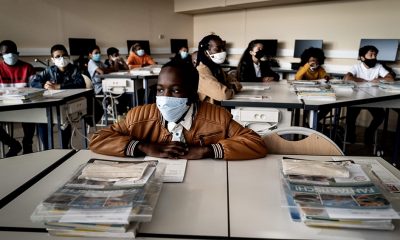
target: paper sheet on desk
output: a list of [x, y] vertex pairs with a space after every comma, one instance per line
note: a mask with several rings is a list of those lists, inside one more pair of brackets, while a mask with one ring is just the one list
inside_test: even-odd
[[46, 90], [43, 95], [46, 96], [52, 96], [59, 93], [66, 91], [64, 90]]
[[144, 159], [145, 161], [150, 160], [157, 160], [161, 163], [165, 163], [166, 167], [165, 172], [163, 178], [163, 182], [183, 182], [185, 174], [186, 169], [187, 161], [186, 159], [169, 159], [146, 156]]
[[266, 95], [247, 95], [242, 94], [234, 96], [233, 100], [266, 100], [271, 99], [271, 97]]
[[271, 88], [270, 86], [243, 86], [242, 89], [242, 91], [247, 90], [261, 90], [259, 91], [267, 90]]

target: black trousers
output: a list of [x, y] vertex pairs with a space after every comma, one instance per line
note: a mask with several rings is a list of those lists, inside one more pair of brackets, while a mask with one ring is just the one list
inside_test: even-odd
[[355, 130], [355, 126], [356, 120], [359, 114], [362, 109], [367, 109], [371, 114], [373, 118], [368, 128], [370, 132], [372, 132], [376, 131], [380, 124], [384, 121], [385, 116], [385, 112], [384, 109], [380, 108], [366, 108], [351, 107], [347, 108], [347, 115], [346, 119], [347, 127], [348, 131], [354, 132]]

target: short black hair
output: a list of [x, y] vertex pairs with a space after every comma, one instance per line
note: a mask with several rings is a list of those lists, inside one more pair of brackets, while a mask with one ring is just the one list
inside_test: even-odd
[[2, 40], [4, 41], [0, 42], [0, 48], [5, 47], [3, 46], [7, 47], [9, 52], [12, 53], [18, 53], [17, 48], [17, 47], [16, 43], [10, 40]]
[[119, 50], [118, 49], [114, 47], [111, 47], [107, 49], [107, 56], [108, 56], [112, 55], [116, 53], [119, 53]]
[[96, 49], [100, 50], [99, 46], [97, 45], [93, 45], [89, 47], [88, 50], [88, 54], [90, 54]]
[[197, 94], [199, 82], [199, 74], [197, 70], [193, 65], [192, 63], [188, 62], [181, 61], [175, 60], [171, 60], [164, 65], [163, 64], [162, 69], [168, 67], [174, 68], [178, 70], [182, 75], [183, 76], [185, 81], [183, 81], [184, 87], [185, 89], [189, 90], [190, 94], [189, 96], [190, 102], [194, 102], [198, 100], [198, 94]]
[[53, 45], [51, 48], [50, 53], [51, 51], [51, 57], [53, 54], [53, 52], [58, 51], [63, 51], [68, 55], [69, 55], [67, 50], [65, 46], [61, 44], [55, 44], [57, 45]]
[[320, 65], [323, 65], [326, 58], [322, 49], [321, 48], [317, 48], [311, 47], [307, 49], [301, 54], [301, 61], [300, 65], [302, 66], [308, 62], [311, 57], [313, 57], [317, 59]]
[[359, 50], [358, 56], [360, 57], [364, 57], [368, 52], [369, 51], [375, 52], [377, 55], [379, 51], [375, 46], [371, 45], [368, 45], [361, 47]]

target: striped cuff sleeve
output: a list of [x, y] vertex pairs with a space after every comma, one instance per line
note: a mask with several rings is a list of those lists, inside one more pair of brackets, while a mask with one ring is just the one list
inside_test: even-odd
[[127, 146], [125, 151], [125, 155], [128, 156], [135, 157], [135, 149], [137, 145], [139, 142], [140, 141], [132, 140]]
[[219, 144], [211, 144], [212, 147], [214, 152], [214, 158], [217, 159], [223, 159], [224, 157], [224, 155], [222, 145], [218, 143]]

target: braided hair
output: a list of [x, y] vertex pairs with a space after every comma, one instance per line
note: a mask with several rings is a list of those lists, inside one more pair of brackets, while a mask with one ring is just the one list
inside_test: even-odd
[[214, 77], [218, 79], [218, 81], [224, 84], [225, 84], [225, 79], [224, 74], [222, 69], [219, 65], [215, 63], [207, 56], [205, 52], [211, 49], [209, 49], [209, 45], [210, 41], [218, 41], [223, 42], [223, 41], [219, 36], [214, 34], [211, 34], [206, 36], [199, 42], [198, 47], [197, 59], [196, 66], [198, 66], [200, 62], [201, 62], [208, 67], [211, 71]]

